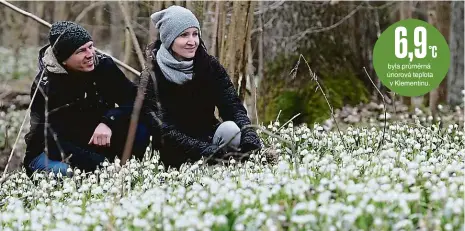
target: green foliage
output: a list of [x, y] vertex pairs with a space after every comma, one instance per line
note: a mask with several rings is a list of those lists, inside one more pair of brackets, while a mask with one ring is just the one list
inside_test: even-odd
[[[316, 81], [311, 79], [308, 69], [305, 63], [301, 60], [295, 79], [282, 79], [274, 78], [270, 81], [274, 84], [266, 91], [262, 93], [263, 97], [259, 100], [262, 110], [262, 117], [266, 122], [276, 119], [276, 115], [281, 111], [280, 120], [288, 120], [298, 113], [302, 114], [294, 120], [297, 123], [305, 123], [312, 124], [315, 122], [321, 122], [330, 117], [331, 113], [328, 103], [335, 109], [340, 108], [346, 104], [353, 105], [363, 102], [368, 102], [369, 98], [369, 92], [351, 69], [347, 67], [341, 67], [335, 71], [328, 66], [321, 69], [317, 75], [320, 84], [329, 102], [327, 102]], [[270, 66], [270, 72], [286, 69], [282, 66], [290, 67], [289, 63], [296, 58], [289, 58], [291, 59], [276, 62], [279, 64]], [[296, 83], [285, 83], [291, 81], [295, 80]]]

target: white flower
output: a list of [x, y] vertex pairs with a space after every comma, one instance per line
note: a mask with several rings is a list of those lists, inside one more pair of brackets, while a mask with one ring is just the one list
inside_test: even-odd
[[245, 225], [241, 223], [239, 223], [234, 226], [234, 230], [240, 231], [244, 231], [245, 229]]
[[291, 218], [291, 222], [297, 223], [298, 224], [315, 223], [317, 220], [315, 216], [316, 215], [311, 214], [307, 214], [305, 215], [292, 215]]

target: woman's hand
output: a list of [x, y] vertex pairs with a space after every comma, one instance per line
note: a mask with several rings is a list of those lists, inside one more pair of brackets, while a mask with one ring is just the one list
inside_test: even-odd
[[243, 153], [260, 150], [262, 147], [262, 145], [260, 139], [255, 131], [251, 129], [245, 129], [242, 134], [241, 137], [240, 151]]
[[110, 128], [105, 124], [104, 123], [100, 123], [96, 128], [88, 144], [93, 144], [99, 146], [105, 146], [109, 147], [112, 134], [112, 132]]

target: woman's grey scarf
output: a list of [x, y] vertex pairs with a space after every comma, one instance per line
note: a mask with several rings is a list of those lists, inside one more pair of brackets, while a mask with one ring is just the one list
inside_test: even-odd
[[171, 82], [181, 85], [192, 79], [193, 73], [193, 60], [187, 61], [180, 61], [176, 60], [173, 56], [164, 46], [160, 46], [160, 47], [156, 55], [157, 62], [160, 68], [166, 79], [167, 79]]

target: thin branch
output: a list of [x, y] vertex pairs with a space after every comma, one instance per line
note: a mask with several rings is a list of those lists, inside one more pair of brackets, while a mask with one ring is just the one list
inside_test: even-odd
[[343, 144], [347, 151], [348, 147], [345, 142], [344, 138], [340, 129], [337, 121], [335, 117], [333, 108], [329, 102], [329, 101], [318, 80], [317, 79], [316, 73], [311, 70], [310, 66], [305, 58], [301, 53], [299, 59], [295, 68], [297, 72], [297, 69], [300, 63], [300, 59], [302, 58], [306, 64], [307, 66], [312, 79], [313, 80], [317, 83], [317, 90], [319, 89], [322, 93], [327, 103], [331, 113], [331, 116], [336, 125], [337, 130]]
[[372, 80], [365, 67], [363, 67], [364, 70], [370, 81], [376, 89], [381, 96], [383, 101], [384, 111], [384, 124], [382, 138], [379, 143], [378, 146], [377, 150], [379, 150], [381, 146], [384, 141], [386, 131], [387, 123], [387, 119], [386, 104], [384, 96], [378, 88], [374, 83]]
[[37, 21], [46, 26], [51, 27], [51, 24], [47, 22], [35, 15], [29, 12], [23, 10], [8, 2], [4, 0], [0, 0], [0, 4], [1, 3], [14, 10], [28, 17], [32, 18]]
[[254, 92], [254, 106], [255, 112], [256, 122], [257, 126], [259, 124], [259, 120], [257, 106], [257, 93], [258, 89], [255, 78], [253, 79], [255, 91]]
[[[4, 0], [0, 0], [0, 3], [16, 11], [17, 12], [22, 14], [35, 20], [43, 25], [44, 25], [50, 28], [51, 26], [51, 24], [36, 16], [29, 12], [23, 10]], [[108, 56], [113, 59], [115, 63], [116, 63], [122, 67], [125, 68], [133, 73], [138, 76], [140, 75], [140, 72], [136, 70], [128, 65], [122, 62], [111, 55], [108, 54], [98, 49], [96, 49], [96, 51], [102, 54], [104, 54]]]
[[[140, 76], [140, 81], [137, 94], [132, 113], [127, 138], [122, 157], [122, 165], [124, 165], [129, 158], [134, 140], [140, 113], [143, 103], [145, 96], [146, 89], [150, 78], [152, 79], [153, 83], [153, 90], [156, 95], [158, 92], [156, 79], [156, 75], [153, 71], [153, 65], [152, 61], [155, 57], [152, 56], [151, 53], [154, 43], [147, 45], [145, 52], [148, 58], [145, 69]], [[161, 129], [162, 123], [160, 119], [155, 112], [150, 112], [149, 115], [157, 123], [157, 127]], [[161, 106], [157, 96], [155, 96], [155, 100], [156, 108], [160, 110]], [[152, 139], [159, 139], [161, 145], [164, 142], [162, 137], [157, 137], [153, 136]], [[154, 146], [151, 150], [153, 151]]]
[[285, 123], [278, 129], [278, 131], [285, 127], [288, 123], [292, 122], [293, 120], [299, 116], [300, 116], [301, 113], [298, 113]]
[[43, 75], [45, 71], [43, 71], [38, 82], [37, 83], [37, 87], [35, 90], [30, 103], [27, 110], [26, 111], [26, 116], [25, 116], [19, 129], [19, 131], [13, 146], [10, 154], [6, 165], [4, 170], [2, 178], [5, 178], [9, 165], [10, 162], [14, 153], [17, 143], [18, 142], [21, 135], [21, 130], [22, 132], [25, 123], [29, 115], [30, 110], [32, 106], [32, 102], [33, 102], [37, 93], [39, 89], [40, 82], [42, 81]]
[[[377, 34], [377, 38], [379, 38], [381, 34], [381, 31], [379, 22], [379, 18], [378, 9], [376, 8], [375, 12], [374, 10], [375, 18], [374, 23], [375, 23]], [[369, 2], [367, 2], [368, 6], [370, 6]], [[387, 4], [391, 4], [394, 2], [391, 2]]]
[[279, 118], [282, 112], [282, 111], [281, 109], [278, 113], [277, 117], [275, 121], [275, 122], [279, 122]]
[[291, 41], [297, 42], [304, 38], [307, 34], [318, 33], [328, 31], [333, 29], [339, 26], [340, 25], [355, 14], [356, 12], [362, 8], [362, 4], [359, 5], [347, 15], [340, 20], [334, 24], [327, 27], [321, 28], [322, 27], [315, 28], [317, 27], [310, 28], [306, 30], [292, 36], [290, 38]]
[[[260, 27], [255, 28], [251, 30], [251, 34], [253, 34], [257, 32], [262, 32], [262, 34], [264, 30], [267, 29], [271, 28], [274, 25], [272, 24], [275, 19], [279, 16], [275, 15], [273, 16], [272, 17], [272, 18], [268, 20], [265, 24], [262, 23], [264, 22], [261, 22], [263, 25], [260, 29]], [[261, 18], [260, 20], [262, 20]]]
[[218, 37], [219, 23], [220, 19], [219, 18], [220, 7], [220, 2], [217, 0], [215, 3], [215, 13], [214, 17], [215, 19], [213, 27], [213, 34], [211, 38], [212, 40], [212, 42], [210, 50], [212, 55], [216, 55], [217, 51], [217, 43]]
[[94, 2], [89, 5], [85, 8], [83, 10], [80, 14], [76, 17], [75, 22], [78, 23], [82, 20], [87, 13], [96, 7], [103, 5], [104, 5], [108, 2], [104, 1], [100, 1], [98, 2]]
[[130, 22], [128, 13], [127, 12], [123, 5], [123, 2], [119, 1], [119, 6], [123, 14], [124, 22], [125, 20], [126, 27], [129, 31], [133, 44], [134, 47], [139, 60], [140, 66], [141, 64], [141, 69], [143, 69], [145, 65], [145, 60], [141, 49], [136, 36], [134, 32], [133, 28]]
[[141, 79], [141, 83], [138, 88], [137, 94], [132, 113], [126, 141], [122, 157], [121, 164], [124, 165], [129, 158], [131, 153], [132, 147], [135, 139], [135, 135], [138, 125], [137, 127], [138, 124], [140, 113], [143, 103], [145, 96], [145, 91], [148, 83], [148, 79], [149, 77], [145, 74], [149, 72], [141, 72], [143, 73], [140, 79]]
[[280, 2], [276, 2], [270, 5], [266, 8], [260, 9], [257, 11], [252, 14], [254, 15], [258, 15], [268, 12], [266, 11], [274, 10], [280, 7], [285, 1], [283, 0], [278, 1]]
[[397, 4], [397, 2], [395, 1], [391, 1], [379, 6], [371, 6], [367, 0], [367, 6], [362, 6], [363, 9], [374, 10], [378, 10], [386, 8], [392, 5]]

